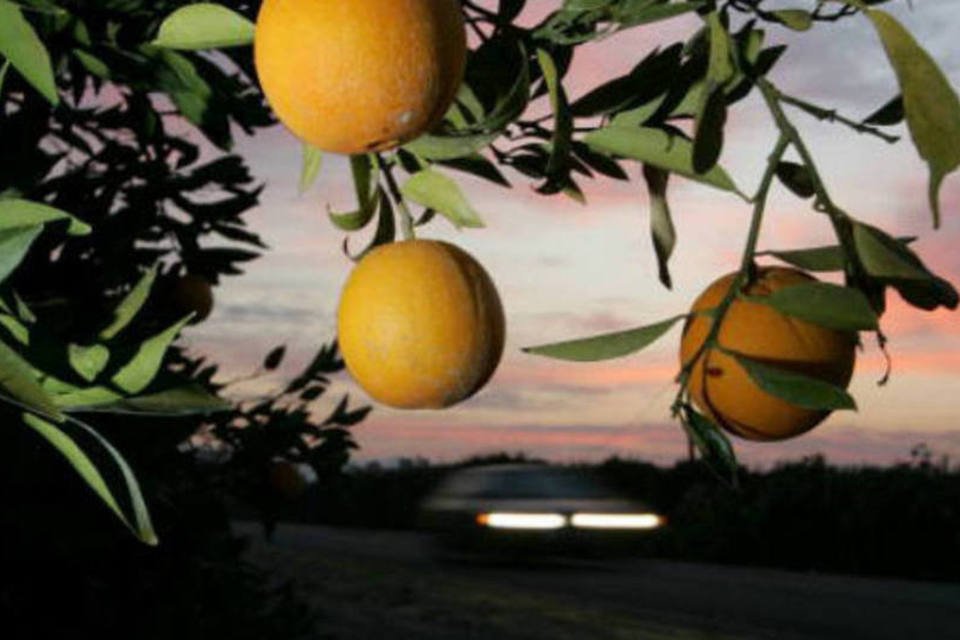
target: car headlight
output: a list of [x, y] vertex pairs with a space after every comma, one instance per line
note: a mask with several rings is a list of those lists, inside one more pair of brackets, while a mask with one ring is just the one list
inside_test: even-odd
[[554, 513], [526, 513], [493, 512], [478, 514], [476, 521], [480, 525], [492, 528], [505, 529], [550, 530], [563, 528], [567, 524], [566, 519], [562, 514]]
[[571, 518], [571, 525], [578, 528], [595, 529], [653, 529], [664, 525], [664, 519], [659, 515], [652, 513], [620, 514], [588, 513], [574, 513]]

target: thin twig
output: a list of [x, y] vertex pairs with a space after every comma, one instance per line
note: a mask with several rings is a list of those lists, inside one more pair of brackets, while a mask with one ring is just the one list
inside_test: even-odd
[[405, 240], [411, 240], [415, 239], [414, 225], [414, 220], [408, 208], [401, 192], [394, 177], [391, 164], [385, 161], [380, 154], [374, 154], [379, 168], [381, 172], [384, 176], [387, 184], [389, 194], [397, 206], [400, 213], [400, 226], [402, 235]]
[[891, 144], [898, 142], [900, 137], [884, 133], [877, 128], [854, 121], [841, 115], [834, 109], [827, 109], [778, 91], [779, 100], [783, 103], [799, 108], [819, 120], [838, 123], [845, 125], [859, 133], [873, 135]]

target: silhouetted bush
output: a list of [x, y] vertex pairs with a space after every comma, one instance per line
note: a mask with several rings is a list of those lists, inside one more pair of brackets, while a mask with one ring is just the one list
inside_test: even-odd
[[[640, 548], [645, 555], [695, 561], [780, 567], [798, 570], [949, 580], [960, 580], [960, 471], [922, 459], [885, 468], [831, 466], [821, 457], [779, 464], [768, 471], [741, 469], [738, 489], [721, 483], [703, 464], [683, 462], [667, 469], [643, 462], [615, 458], [598, 465], [577, 465], [629, 496], [644, 501], [668, 516], [670, 526], [658, 536], [650, 536]], [[387, 469], [375, 464], [355, 469], [330, 483], [315, 485], [301, 503], [291, 506], [286, 516], [295, 520], [340, 525], [405, 529], [417, 527], [418, 504], [451, 469], [471, 464], [523, 460], [506, 454], [449, 465], [432, 465], [420, 459]]]

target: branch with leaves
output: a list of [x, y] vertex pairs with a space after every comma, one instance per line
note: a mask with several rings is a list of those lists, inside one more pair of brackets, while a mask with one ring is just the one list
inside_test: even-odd
[[[598, 176], [627, 180], [624, 162], [641, 163], [651, 202], [651, 233], [662, 283], [671, 287], [669, 260], [676, 239], [667, 187], [671, 174], [738, 196], [754, 209], [736, 285], [713, 313], [716, 328], [736, 295], [754, 278], [757, 257], [771, 257], [809, 271], [843, 271], [846, 286], [812, 283], [764, 301], [784, 315], [851, 332], [875, 331], [883, 343], [879, 327], [886, 291], [891, 288], [919, 309], [957, 308], [957, 292], [950, 283], [930, 272], [908, 243], [848, 214], [830, 196], [810, 149], [788, 116], [786, 106], [891, 143], [897, 139], [884, 128], [906, 120], [914, 145], [930, 167], [929, 201], [935, 228], [940, 224], [939, 188], [945, 176], [960, 167], [960, 100], [927, 52], [891, 15], [874, 7], [883, 1], [842, 0], [811, 2], [809, 8], [770, 9], [764, 0], [694, 1], [567, 0], [538, 24], [526, 27], [516, 22], [526, 3], [502, 1], [497, 12], [473, 2], [462, 2], [464, 15], [480, 44], [469, 54], [465, 81], [440, 127], [385, 156], [351, 158], [359, 209], [330, 215], [334, 225], [352, 234], [377, 221], [370, 247], [396, 239], [396, 210], [405, 235], [439, 215], [458, 227], [479, 227], [483, 222], [447, 170], [466, 172], [504, 187], [512, 185], [500, 168], [505, 166], [534, 182], [539, 193], [585, 200], [578, 182]], [[823, 22], [862, 17], [873, 25], [899, 81], [901, 95], [861, 121], [782, 92], [771, 77], [787, 48], [783, 45], [764, 47], [767, 27], [804, 32]], [[577, 46], [626, 30], [682, 16], [698, 16], [702, 24], [684, 42], [665, 43], [624, 75], [605, 82], [572, 102], [563, 85]], [[779, 133], [757, 194], [748, 197], [721, 164], [728, 111], [754, 90], [760, 91]], [[837, 237], [836, 246], [760, 251], [756, 245], [768, 195], [777, 180], [827, 218]], [[530, 353], [568, 360], [599, 360], [633, 354], [666, 333], [683, 315], [648, 326], [528, 349]], [[854, 406], [846, 391], [743, 360], [757, 384], [771, 394], [793, 403], [802, 387], [804, 407], [831, 409]], [[732, 447], [713, 422], [695, 413], [687, 401], [687, 380], [682, 370], [675, 412], [705, 456], [730, 470], [735, 464]], [[178, 29], [176, 13], [166, 21], [168, 46], [187, 48], [252, 42], [251, 30], [237, 22], [198, 30]], [[305, 153], [304, 185], [315, 175], [316, 152]], [[703, 348], [724, 349], [714, 330]], [[790, 148], [800, 154], [800, 163], [783, 159]], [[410, 211], [414, 204], [424, 208], [418, 220]], [[549, 112], [545, 116], [529, 117], [537, 107]]]

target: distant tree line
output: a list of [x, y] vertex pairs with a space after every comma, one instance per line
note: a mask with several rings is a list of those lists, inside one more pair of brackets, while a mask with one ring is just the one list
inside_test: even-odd
[[[821, 455], [779, 464], [766, 472], [741, 468], [737, 488], [719, 482], [704, 465], [684, 462], [665, 468], [641, 461], [612, 458], [602, 463], [575, 465], [626, 495], [643, 501], [668, 516], [670, 525], [657, 534], [645, 537], [635, 552], [646, 556], [703, 562], [778, 567], [795, 570], [939, 580], [960, 580], [960, 468], [950, 466], [948, 458], [935, 460], [926, 447], [918, 447], [909, 461], [889, 467], [845, 467], [830, 465]], [[402, 461], [396, 468], [372, 464], [312, 487], [301, 500], [286, 505], [285, 519], [346, 526], [405, 529], [417, 528], [419, 503], [447, 473], [457, 467], [530, 459], [520, 455], [500, 454], [451, 464], [432, 464], [422, 459]]]

